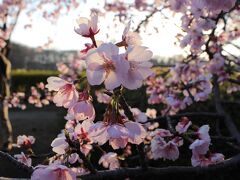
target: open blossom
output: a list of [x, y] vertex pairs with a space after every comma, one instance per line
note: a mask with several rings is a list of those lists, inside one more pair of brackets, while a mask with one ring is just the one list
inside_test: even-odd
[[130, 109], [133, 114], [135, 121], [143, 123], [147, 121], [147, 117], [145, 113], [141, 112], [138, 108], [132, 108]]
[[199, 154], [206, 154], [209, 149], [210, 142], [208, 141], [197, 139], [190, 145], [189, 149], [190, 147], [191, 151], [192, 149], [194, 153]]
[[66, 137], [62, 134], [61, 136], [56, 138], [52, 141], [51, 146], [53, 147], [52, 149], [55, 153], [60, 154], [64, 154], [66, 153], [66, 149], [70, 146], [69, 145], [66, 140]]
[[117, 156], [117, 154], [112, 152], [108, 152], [110, 153], [105, 154], [100, 158], [98, 163], [103, 165], [103, 167], [108, 168], [111, 170], [113, 170], [119, 168], [120, 166]]
[[124, 126], [116, 124], [111, 125], [107, 125], [103, 122], [96, 122], [90, 129], [90, 135], [94, 138], [92, 139], [100, 145], [101, 145], [105, 144], [109, 139], [109, 143], [113, 148], [114, 149], [125, 148], [128, 142], [128, 131]]
[[57, 164], [51, 164], [48, 166], [40, 165], [36, 167], [31, 177], [31, 180], [40, 180], [44, 179], [49, 180], [76, 180], [76, 174], [70, 169], [65, 166]]
[[70, 107], [69, 106], [68, 113], [68, 114], [74, 117], [75, 117], [76, 120], [81, 121], [85, 120], [89, 120], [93, 121], [95, 118], [95, 110], [91, 102], [89, 101], [82, 101], [75, 103], [75, 104]]
[[53, 101], [55, 104], [56, 102], [56, 106], [63, 106], [66, 108], [70, 107], [70, 106], [78, 101], [78, 93], [73, 83], [66, 81], [58, 77], [49, 77], [47, 80], [48, 84], [46, 86], [49, 90], [50, 91], [57, 91], [57, 94], [54, 96]]
[[224, 161], [224, 155], [223, 155], [219, 153], [214, 153], [207, 156], [199, 154], [194, 153], [192, 156], [191, 160], [192, 166], [196, 167], [197, 166], [202, 166], [200, 167], [208, 166], [214, 164], [220, 163], [220, 162]]
[[[127, 49], [126, 56], [127, 62], [129, 62], [129, 67], [127, 73], [122, 73], [122, 85], [128, 89], [132, 89], [130, 90], [136, 89], [142, 86], [143, 81], [153, 73], [151, 69], [152, 65], [151, 61], [150, 63], [149, 61], [153, 55], [152, 52], [145, 47], [143, 46], [134, 46], [136, 47], [131, 47]], [[123, 67], [124, 66], [120, 67], [123, 68]]]
[[187, 117], [182, 117], [180, 121], [179, 123], [178, 121], [178, 123], [175, 129], [176, 129], [176, 131], [180, 134], [182, 134], [186, 132], [191, 125], [193, 123], [190, 121], [189, 120]]
[[22, 154], [17, 154], [13, 156], [20, 162], [28, 166], [31, 166], [32, 162], [32, 159], [28, 157], [22, 152], [20, 153]]
[[129, 133], [128, 138], [128, 142], [132, 143], [133, 144], [138, 144], [142, 143], [144, 139], [146, 136], [146, 132], [142, 125], [140, 123], [129, 121], [128, 121], [124, 123], [124, 126], [128, 129]]
[[97, 96], [97, 100], [100, 104], [101, 103], [109, 104], [111, 100], [111, 97], [108, 95], [104, 93], [99, 91], [95, 91], [95, 95]]
[[101, 145], [105, 144], [109, 139], [109, 144], [114, 148], [112, 149], [117, 149], [126, 147], [127, 143], [129, 142], [133, 144], [139, 144], [143, 141], [146, 136], [146, 132], [145, 130], [140, 123], [134, 122], [129, 121], [122, 116], [118, 115], [117, 116], [113, 116], [110, 114], [106, 114], [104, 118], [104, 122], [98, 122], [91, 126], [89, 132], [90, 130], [90, 136], [94, 139], [92, 140], [96, 142], [100, 145]]
[[138, 33], [134, 32], [132, 32], [130, 31], [131, 21], [129, 21], [129, 22], [126, 26], [123, 32], [122, 39], [126, 44], [128, 46], [140, 46], [142, 44], [140, 35]]
[[197, 139], [191, 144], [189, 148], [192, 149], [193, 153], [198, 154], [202, 154], [202, 155], [206, 154], [209, 149], [210, 142], [211, 140], [209, 134], [209, 127], [208, 125], [204, 125], [200, 127], [197, 132], [198, 139]]
[[156, 129], [152, 134], [152, 136], [156, 136], [155, 135], [162, 137], [162, 138], [167, 137], [172, 137], [173, 135], [169, 130], [163, 129]]
[[92, 140], [92, 139], [90, 135], [89, 134], [90, 127], [94, 124], [93, 123], [91, 120], [86, 120], [88, 121], [83, 121], [81, 125], [79, 122], [75, 128], [74, 133], [75, 131], [75, 136], [76, 136], [80, 144], [80, 148], [81, 152], [82, 152], [86, 155], [88, 155], [91, 149], [92, 149], [92, 144], [91, 146]]
[[35, 138], [32, 136], [21, 135], [17, 137], [17, 145], [23, 147], [28, 147], [35, 143]]
[[152, 118], [152, 119], [156, 118], [157, 113], [158, 112], [154, 109], [147, 108], [146, 113], [145, 113], [147, 117]]
[[99, 85], [104, 82], [106, 89], [111, 90], [121, 85], [121, 74], [126, 72], [129, 68], [129, 65], [127, 61], [123, 60], [119, 54], [119, 48], [115, 45], [111, 43], [102, 43], [101, 46], [94, 50], [90, 50], [86, 60], [87, 68], [86, 66], [87, 72], [87, 77], [89, 84], [94, 85]]
[[160, 158], [167, 159], [175, 161], [177, 158], [178, 160], [179, 154], [178, 146], [174, 141], [170, 141], [166, 142], [161, 136], [157, 135], [152, 139], [151, 144], [151, 148], [153, 159], [158, 159]]
[[207, 141], [208, 141], [212, 140], [210, 139], [209, 130], [210, 129], [209, 125], [204, 125], [202, 126], [198, 129], [197, 134], [200, 140], [201, 139]]
[[92, 13], [91, 15], [91, 19], [90, 20], [84, 17], [79, 17], [81, 18], [77, 19], [77, 27], [76, 25], [74, 29], [75, 31], [75, 32], [84, 37], [92, 37], [99, 32], [98, 25], [97, 27], [98, 21], [98, 17], [96, 13]]

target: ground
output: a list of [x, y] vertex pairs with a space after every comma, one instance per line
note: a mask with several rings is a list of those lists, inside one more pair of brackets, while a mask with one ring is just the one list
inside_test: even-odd
[[[37, 154], [43, 154], [51, 152], [51, 147], [50, 145], [53, 139], [54, 139], [64, 126], [65, 121], [63, 118], [65, 114], [64, 110], [51, 105], [47, 107], [42, 108], [38, 108], [30, 107], [25, 110], [13, 109], [10, 110], [10, 117], [12, 124], [13, 128], [14, 140], [16, 143], [16, 137], [19, 135], [32, 135], [36, 138], [36, 142], [33, 148]], [[26, 175], [19, 170], [15, 168], [8, 162], [0, 158], [0, 177], [23, 177]], [[11, 154], [20, 153], [18, 149], [14, 148]]]

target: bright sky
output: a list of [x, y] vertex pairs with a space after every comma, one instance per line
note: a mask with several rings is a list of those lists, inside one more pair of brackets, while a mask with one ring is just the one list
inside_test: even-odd
[[[40, 18], [38, 14], [36, 14], [32, 17], [33, 21], [33, 27], [25, 29], [23, 25], [29, 24], [29, 18], [26, 14], [26, 10], [21, 12], [18, 23], [12, 36], [12, 40], [19, 43], [29, 46], [33, 47], [37, 47], [41, 46], [47, 42], [50, 36], [53, 40], [53, 44], [51, 44], [50, 48], [60, 50], [80, 50], [84, 47], [84, 43], [89, 42], [85, 40], [87, 39], [80, 36], [74, 32], [74, 27], [75, 21], [78, 16], [83, 16], [88, 17], [90, 13], [90, 7], [96, 6], [97, 2], [101, 4], [102, 1], [99, 0], [95, 1], [86, 1], [88, 2], [85, 6], [81, 6], [77, 11], [72, 11], [66, 16], [61, 17], [55, 26], [52, 25], [44, 19]], [[163, 56], [167, 57], [176, 55], [180, 54], [184, 51], [178, 47], [174, 45], [175, 39], [175, 35], [181, 30], [173, 23], [179, 23], [178, 17], [170, 20], [165, 19], [161, 14], [156, 14], [155, 19], [148, 24], [147, 34], [143, 32], [140, 34], [143, 40], [143, 45], [149, 47], [153, 52], [155, 56]], [[99, 34], [97, 34], [96, 39], [105, 41], [109, 42], [113, 42], [120, 41], [122, 33], [124, 28], [124, 24], [118, 25], [117, 26], [111, 22], [113, 22], [114, 14], [112, 13], [107, 13], [107, 16], [100, 18], [99, 26], [100, 30]], [[134, 27], [134, 22], [138, 22], [146, 16], [139, 16], [142, 14], [136, 14], [135, 15], [133, 11], [132, 21]], [[157, 34], [153, 29], [153, 27], [160, 27]], [[105, 32], [108, 32], [110, 38], [107, 38]], [[107, 26], [111, 26], [110, 30]], [[127, 24], [127, 20], [125, 23]]]

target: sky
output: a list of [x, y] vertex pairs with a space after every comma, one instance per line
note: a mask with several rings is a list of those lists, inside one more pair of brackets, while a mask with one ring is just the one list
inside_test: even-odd
[[[33, 26], [30, 28], [24, 28], [24, 26], [30, 22], [29, 18], [26, 14], [26, 11], [22, 11], [20, 15], [19, 19], [12, 36], [12, 40], [15, 42], [32, 47], [38, 47], [43, 45], [48, 42], [48, 37], [50, 37], [53, 41], [49, 48], [59, 50], [80, 50], [84, 47], [84, 43], [89, 42], [89, 39], [84, 38], [74, 32], [74, 27], [76, 20], [79, 16], [89, 17], [90, 13], [90, 8], [97, 6], [99, 1], [100, 6], [102, 1], [98, 0], [96, 1], [87, 1], [87, 4], [85, 4], [74, 11], [70, 11], [66, 16], [62, 16], [57, 22], [56, 25], [53, 25], [49, 22], [43, 18], [39, 17], [39, 14], [35, 13], [32, 17]], [[175, 38], [176, 34], [180, 32], [180, 30], [175, 24], [180, 22], [179, 17], [173, 18], [169, 20], [165, 19], [159, 12], [149, 23], [147, 27], [147, 32], [143, 32], [140, 34], [142, 38], [143, 45], [149, 47], [153, 52], [155, 56], [169, 57], [180, 54], [184, 51], [182, 49], [174, 45], [176, 39]], [[127, 24], [129, 20], [127, 20], [121, 24], [113, 24], [114, 13], [107, 13], [107, 16], [100, 18], [99, 23], [100, 32], [96, 35], [96, 39], [106, 42], [113, 42], [120, 41], [125, 24]], [[138, 14], [133, 12], [131, 18], [133, 26], [137, 24], [139, 21], [145, 17], [144, 13]], [[160, 27], [157, 34], [152, 28], [154, 27]], [[109, 36], [110, 37], [106, 37], [106, 32], [108, 32]], [[110, 28], [106, 27], [110, 26]]]

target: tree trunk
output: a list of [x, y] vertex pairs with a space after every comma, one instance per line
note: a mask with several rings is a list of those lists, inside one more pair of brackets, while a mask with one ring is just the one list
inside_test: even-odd
[[3, 150], [10, 150], [12, 147], [13, 138], [12, 131], [12, 127], [11, 122], [9, 118], [9, 114], [8, 101], [10, 97], [10, 88], [11, 68], [11, 64], [10, 60], [6, 57], [5, 53], [1, 53], [0, 56], [0, 77], [1, 87], [0, 110], [0, 117], [2, 133], [2, 141], [0, 144]]

